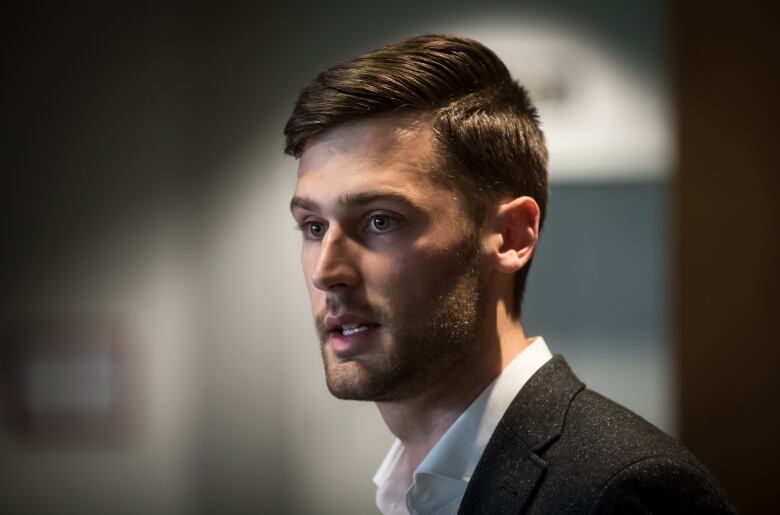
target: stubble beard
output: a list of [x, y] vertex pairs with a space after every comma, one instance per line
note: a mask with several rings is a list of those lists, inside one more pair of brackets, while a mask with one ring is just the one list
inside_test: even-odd
[[345, 370], [342, 364], [331, 363], [324, 345], [328, 335], [322, 324], [324, 313], [317, 318], [327, 385], [331, 394], [340, 399], [391, 402], [412, 398], [429, 390], [438, 382], [450, 377], [471, 360], [479, 352], [484, 335], [484, 305], [486, 282], [478, 267], [478, 240], [474, 235], [466, 236], [451, 261], [428, 287], [411, 295], [404, 309], [395, 315], [365, 304], [340, 303], [343, 308], [355, 310], [380, 322], [392, 342], [377, 360], [366, 361], [357, 356], [349, 364], [349, 369]]

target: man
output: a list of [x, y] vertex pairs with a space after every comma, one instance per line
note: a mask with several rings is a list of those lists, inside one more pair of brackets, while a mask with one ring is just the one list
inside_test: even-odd
[[545, 213], [547, 197], [547, 153], [535, 108], [495, 54], [475, 41], [452, 36], [426, 35], [406, 40], [322, 71], [301, 93], [285, 129], [287, 153], [299, 158], [298, 182], [290, 209], [303, 235], [302, 262], [321, 345], [328, 389], [338, 398], [374, 401], [396, 440], [375, 477], [378, 507], [384, 514], [525, 513], [732, 513], [720, 488], [703, 466], [674, 440], [629, 411], [584, 388], [560, 356], [553, 357], [541, 337], [527, 339], [520, 318], [522, 293]]

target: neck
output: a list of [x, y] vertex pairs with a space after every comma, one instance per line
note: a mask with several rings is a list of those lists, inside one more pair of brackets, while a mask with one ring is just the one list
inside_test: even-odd
[[528, 344], [520, 321], [512, 320], [500, 302], [494, 323], [489, 324], [484, 347], [478, 358], [462, 364], [444, 376], [434, 385], [418, 396], [400, 401], [390, 402], [377, 402], [378, 408], [388, 428], [401, 442], [410, 461], [407, 465], [414, 470], [453, 423], [479, 395]]

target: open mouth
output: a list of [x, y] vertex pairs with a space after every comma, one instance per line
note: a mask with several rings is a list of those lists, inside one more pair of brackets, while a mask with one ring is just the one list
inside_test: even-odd
[[345, 324], [335, 328], [334, 331], [339, 333], [345, 336], [348, 336], [379, 327], [379, 324]]

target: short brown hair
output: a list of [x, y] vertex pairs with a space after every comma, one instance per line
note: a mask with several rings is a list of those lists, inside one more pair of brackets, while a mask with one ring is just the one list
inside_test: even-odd
[[[492, 51], [476, 41], [458, 36], [429, 34], [413, 37], [346, 61], [321, 72], [300, 94], [284, 130], [286, 139], [285, 152], [299, 158], [308, 140], [343, 123], [385, 114], [412, 112], [425, 113], [431, 115], [434, 143], [444, 162], [439, 168], [445, 179], [463, 195], [475, 224], [481, 225], [487, 207], [504, 197], [531, 196], [538, 203], [541, 213], [540, 226], [545, 217], [547, 198], [547, 151], [537, 112], [524, 88], [512, 79], [505, 65]], [[530, 263], [516, 273], [512, 314], [518, 317]]]

